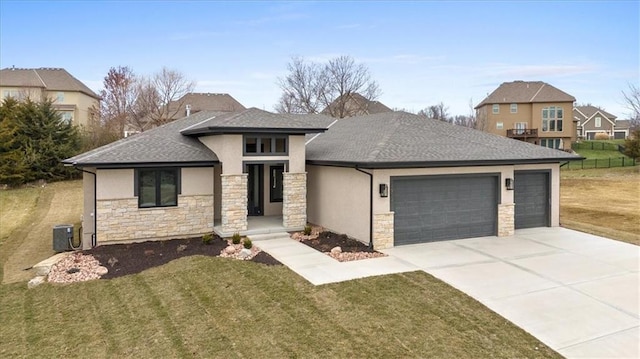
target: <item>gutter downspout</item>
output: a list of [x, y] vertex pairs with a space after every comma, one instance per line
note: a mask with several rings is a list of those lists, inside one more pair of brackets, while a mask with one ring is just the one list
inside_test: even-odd
[[360, 172], [368, 175], [370, 179], [370, 190], [369, 192], [370, 196], [369, 207], [370, 205], [369, 222], [369, 249], [373, 249], [373, 174], [362, 170], [356, 166], [355, 169], [356, 170]]
[[96, 246], [97, 244], [97, 177], [96, 173], [88, 171], [85, 170], [81, 168], [80, 170], [84, 173], [90, 174], [94, 176], [94, 209], [93, 213], [94, 225], [93, 233], [91, 237], [91, 246], [92, 248]]

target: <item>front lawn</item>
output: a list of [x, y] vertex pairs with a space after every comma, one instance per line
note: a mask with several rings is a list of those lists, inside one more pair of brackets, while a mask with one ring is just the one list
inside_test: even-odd
[[271, 266], [216, 257], [193, 256], [180, 259], [135, 275], [63, 286], [47, 284], [28, 290], [23, 282], [0, 287], [0, 357], [131, 358], [184, 357], [211, 358], [276, 358], [299, 357], [338, 358], [369, 357], [389, 358], [416, 357], [476, 358], [493, 357], [561, 357], [533, 337], [461, 292], [422, 272], [375, 277], [315, 287], [283, 266]]
[[640, 217], [640, 185], [640, 166], [624, 167], [565, 171], [561, 171], [561, 187], [560, 220], [562, 226], [638, 245], [640, 244], [640, 226], [638, 225]]

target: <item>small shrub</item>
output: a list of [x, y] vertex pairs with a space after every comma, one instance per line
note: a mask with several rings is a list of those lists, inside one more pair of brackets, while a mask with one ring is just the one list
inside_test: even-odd
[[609, 139], [609, 135], [607, 133], [603, 132], [599, 132], [595, 134], [595, 140], [607, 140]]
[[303, 234], [307, 236], [311, 235], [312, 231], [312, 227], [309, 225], [307, 225], [304, 227]]
[[239, 233], [237, 232], [233, 234], [232, 239], [232, 243], [235, 244], [239, 244], [241, 240], [241, 237]]
[[202, 240], [203, 244], [207, 245], [211, 244], [211, 243], [213, 239], [213, 235], [209, 233], [210, 234], [207, 234], [203, 235]]
[[252, 241], [248, 238], [246, 238], [243, 243], [244, 248], [249, 249], [253, 248], [252, 247]]

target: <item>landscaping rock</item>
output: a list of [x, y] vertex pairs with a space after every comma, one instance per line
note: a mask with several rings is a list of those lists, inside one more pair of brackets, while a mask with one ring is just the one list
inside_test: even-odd
[[182, 244], [180, 245], [176, 248], [177, 252], [182, 252], [186, 250], [187, 249], [187, 245]]
[[337, 254], [342, 253], [342, 251], [341, 247], [337, 246], [333, 248], [332, 248], [330, 252], [333, 254]]
[[252, 254], [252, 253], [251, 249], [244, 248], [239, 252], [238, 257], [243, 260], [249, 258]]
[[224, 252], [227, 254], [231, 255], [235, 253], [236, 252], [236, 248], [232, 245], [229, 245], [229, 246], [225, 248]]
[[108, 273], [108, 268], [107, 268], [103, 266], [99, 266], [96, 270], [96, 273], [101, 276], [102, 276]]
[[30, 280], [27, 285], [29, 289], [33, 288], [45, 282], [45, 276], [43, 276], [39, 275]]

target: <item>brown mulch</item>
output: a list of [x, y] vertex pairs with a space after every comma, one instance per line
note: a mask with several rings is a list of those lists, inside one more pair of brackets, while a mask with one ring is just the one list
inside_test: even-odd
[[376, 252], [367, 245], [359, 241], [349, 237], [343, 234], [341, 235], [328, 231], [324, 231], [318, 235], [318, 237], [314, 239], [305, 239], [300, 242], [322, 252], [330, 252], [332, 248], [339, 246], [343, 252], [365, 252], [372, 253]]
[[[228, 246], [227, 241], [215, 236], [209, 245], [202, 244], [202, 238], [181, 239], [161, 241], [151, 241], [127, 244], [116, 244], [100, 246], [82, 252], [93, 256], [102, 264], [109, 272], [100, 278], [107, 279], [138, 273], [150, 268], [162, 265], [179, 258], [196, 255], [213, 256], [219, 256], [221, 251]], [[268, 265], [283, 265], [266, 252], [261, 251], [251, 259], [251, 261]]]

